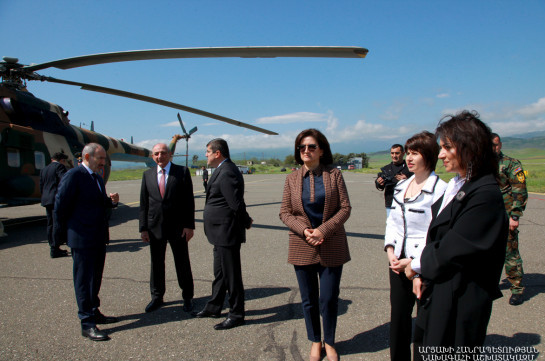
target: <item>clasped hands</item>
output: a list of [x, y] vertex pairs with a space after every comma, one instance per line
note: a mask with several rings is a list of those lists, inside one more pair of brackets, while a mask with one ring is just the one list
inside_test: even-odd
[[408, 258], [404, 258], [400, 260], [396, 257], [393, 251], [393, 247], [388, 247], [387, 252], [390, 265], [389, 267], [395, 274], [400, 274], [400, 272], [404, 272], [407, 279], [412, 280], [413, 284], [413, 292], [416, 296], [417, 299], [420, 299], [423, 291], [424, 291], [425, 285], [420, 277], [415, 278], [416, 272], [412, 269], [411, 264], [412, 259]]
[[317, 246], [323, 243], [324, 239], [324, 236], [322, 232], [318, 229], [305, 229], [304, 234], [306, 238], [307, 243], [312, 246]]

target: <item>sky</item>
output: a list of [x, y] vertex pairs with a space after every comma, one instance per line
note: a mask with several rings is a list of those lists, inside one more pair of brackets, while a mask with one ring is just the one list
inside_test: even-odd
[[[67, 70], [47, 69], [38, 72], [43, 75], [124, 90], [191, 106], [277, 132], [277, 136], [266, 135], [189, 113], [179, 111], [187, 129], [197, 126], [198, 130], [189, 141], [190, 155], [197, 154], [203, 160], [206, 142], [221, 136], [228, 141], [232, 153], [256, 151], [281, 158], [291, 151], [296, 135], [306, 128], [317, 128], [327, 136], [333, 151], [345, 154], [386, 150], [394, 143], [400, 143], [421, 130], [433, 131], [442, 117], [466, 109], [479, 111], [482, 120], [503, 137], [545, 129], [545, 1], [463, 0], [456, 1], [278, 0], [273, 1], [209, 0], [146, 1], [0, 0], [0, 55], [16, 57], [25, 65], [90, 54], [143, 49], [242, 46], [358, 46], [370, 49], [366, 59], [322, 59], [300, 58], [250, 59], [173, 59], [106, 64]], [[93, 120], [96, 131], [117, 138], [134, 139], [135, 144], [151, 147], [158, 142], [168, 142], [173, 134], [181, 133], [176, 114], [177, 110], [115, 96], [91, 92], [67, 85], [32, 82], [27, 87], [33, 94], [68, 110], [72, 124], [88, 127]], [[182, 140], [177, 149], [185, 154], [185, 144]]]

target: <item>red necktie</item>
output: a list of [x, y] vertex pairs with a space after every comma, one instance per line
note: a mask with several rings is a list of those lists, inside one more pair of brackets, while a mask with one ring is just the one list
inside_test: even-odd
[[164, 198], [165, 192], [165, 170], [163, 169], [160, 170], [159, 183], [159, 187], [160, 193], [162, 198]]

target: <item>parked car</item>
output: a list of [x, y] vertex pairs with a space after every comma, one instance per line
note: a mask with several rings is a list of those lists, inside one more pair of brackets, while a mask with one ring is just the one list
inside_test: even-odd
[[237, 165], [239, 169], [242, 174], [249, 174], [251, 173], [249, 168], [246, 166]]

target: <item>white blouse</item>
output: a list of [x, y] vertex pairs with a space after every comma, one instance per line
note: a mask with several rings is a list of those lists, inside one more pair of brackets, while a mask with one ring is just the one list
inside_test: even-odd
[[408, 187], [414, 178], [414, 175], [408, 179], [397, 183], [394, 189], [394, 196], [390, 213], [386, 223], [384, 250], [391, 245], [394, 249], [394, 254], [399, 259], [403, 251], [405, 258], [412, 258], [411, 267], [415, 272], [420, 273], [420, 256], [425, 245], [428, 228], [432, 218], [431, 206], [444, 194], [448, 185], [442, 180], [433, 171], [426, 181], [419, 194], [409, 199], [405, 199], [405, 194]]

